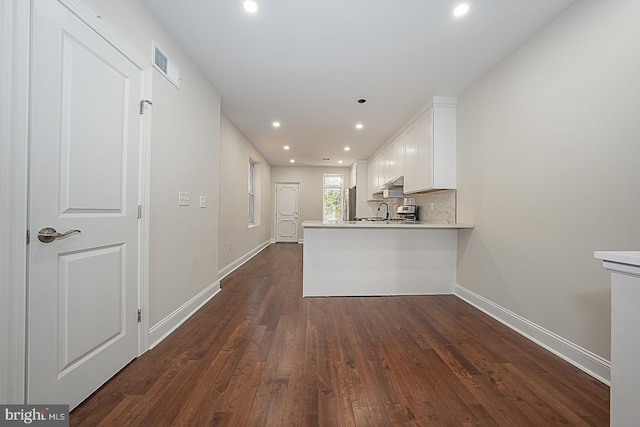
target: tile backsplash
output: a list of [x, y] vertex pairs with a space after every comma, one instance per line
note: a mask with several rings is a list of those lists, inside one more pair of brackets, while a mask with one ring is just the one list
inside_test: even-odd
[[[441, 191], [419, 194], [408, 195], [408, 198], [414, 198], [416, 203], [408, 203], [420, 206], [420, 221], [428, 223], [439, 224], [452, 224], [456, 223], [456, 190], [443, 190]], [[389, 206], [390, 217], [396, 217], [397, 207], [405, 203], [403, 198], [390, 198], [373, 202], [368, 202], [373, 211], [380, 216], [384, 216], [385, 212], [384, 206], [379, 213], [377, 209], [381, 202], [386, 202]]]

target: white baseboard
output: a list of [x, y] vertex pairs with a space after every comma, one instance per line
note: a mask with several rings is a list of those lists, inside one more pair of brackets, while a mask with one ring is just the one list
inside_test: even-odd
[[501, 306], [457, 284], [453, 293], [460, 298], [537, 344], [553, 353], [600, 381], [610, 386], [611, 370], [611, 365], [609, 361], [571, 342]]
[[298, 242], [298, 244], [303, 244], [304, 243], [304, 239], [299, 239]]
[[223, 268], [219, 270], [218, 275], [220, 281], [237, 269], [264, 249], [272, 243], [276, 243], [269, 240], [267, 240], [254, 249], [245, 254], [229, 264]]
[[149, 341], [150, 343], [149, 350], [153, 348], [157, 345], [175, 330], [188, 319], [220, 291], [220, 281], [218, 280], [202, 291], [155, 325], [149, 329]]

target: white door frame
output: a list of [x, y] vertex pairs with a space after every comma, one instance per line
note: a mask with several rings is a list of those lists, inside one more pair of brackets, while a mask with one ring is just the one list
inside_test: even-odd
[[0, 0], [0, 57], [9, 59], [0, 63], [0, 252], [0, 402], [20, 404], [24, 402], [25, 395], [26, 339], [26, 271], [27, 261], [26, 232], [27, 228], [28, 120], [30, 33], [30, 2], [18, 0]]
[[[0, 0], [0, 56], [10, 60], [0, 64], [0, 272], [0, 372], [0, 402], [20, 404], [26, 402], [26, 335], [28, 270], [26, 233], [28, 229], [29, 121], [29, 100], [31, 13], [32, 6], [30, 1], [18, 0]], [[149, 206], [149, 194], [151, 110], [147, 105], [141, 132], [141, 151], [139, 203], [143, 206], [139, 227], [139, 286], [142, 321], [139, 326], [139, 355], [149, 348], [148, 302]], [[57, 0], [120, 51], [143, 71], [145, 99], [151, 99], [152, 77], [151, 64], [103, 22], [81, 0]]]

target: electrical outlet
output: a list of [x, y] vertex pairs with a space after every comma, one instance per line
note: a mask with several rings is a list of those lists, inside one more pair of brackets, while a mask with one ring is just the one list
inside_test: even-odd
[[207, 206], [207, 200], [206, 196], [200, 196], [200, 208], [206, 208]]
[[190, 206], [190, 193], [188, 192], [179, 192], [179, 206]]
[[435, 207], [435, 203], [430, 203], [430, 210], [433, 211]]

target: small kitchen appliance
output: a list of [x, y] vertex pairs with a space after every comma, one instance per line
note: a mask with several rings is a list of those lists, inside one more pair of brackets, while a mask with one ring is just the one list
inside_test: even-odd
[[414, 222], [419, 220], [419, 206], [415, 205], [402, 205], [397, 207], [397, 216], [400, 221], [409, 222]]

